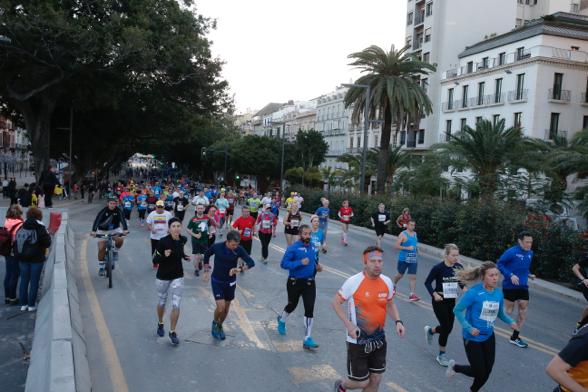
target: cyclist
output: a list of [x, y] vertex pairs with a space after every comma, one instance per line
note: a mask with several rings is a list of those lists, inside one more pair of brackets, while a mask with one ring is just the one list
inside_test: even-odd
[[[93, 224], [91, 234], [94, 238], [98, 234], [102, 235], [113, 234], [128, 234], [128, 226], [123, 213], [118, 205], [118, 202], [116, 198], [109, 198], [107, 202], [107, 206], [98, 212]], [[98, 245], [99, 275], [104, 276], [104, 270], [106, 251], [106, 240], [99, 240]], [[120, 235], [114, 239], [115, 245], [114, 260], [111, 260], [114, 268], [114, 263], [117, 259], [118, 255], [118, 250], [123, 246], [124, 240]]]

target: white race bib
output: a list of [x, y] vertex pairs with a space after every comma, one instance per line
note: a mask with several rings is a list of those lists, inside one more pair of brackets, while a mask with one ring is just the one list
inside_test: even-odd
[[263, 220], [262, 223], [262, 228], [265, 229], [270, 229], [271, 227], [271, 220]]
[[250, 237], [251, 235], [251, 228], [245, 228], [243, 231], [243, 237]]
[[458, 283], [456, 282], [445, 282], [441, 285], [443, 285], [443, 297], [446, 299], [457, 298], [458, 296]]
[[125, 201], [124, 205], [126, 209], [127, 208], [128, 209], [132, 207], [132, 203], [129, 201]]
[[349, 215], [343, 215], [342, 218], [343, 221], [348, 221], [349, 219]]
[[300, 222], [298, 221], [300, 220], [291, 220], [290, 222], [290, 226], [293, 227], [298, 227]]
[[405, 262], [408, 263], [416, 263], [417, 261], [417, 256], [416, 252], [408, 252], [406, 256], [406, 258]]
[[386, 215], [383, 214], [379, 214], [378, 217], [378, 221], [381, 222], [385, 222], [386, 220]]
[[226, 210], [225, 208], [219, 208], [219, 213], [221, 214], [225, 214]]
[[484, 301], [482, 306], [482, 310], [480, 315], [480, 319], [491, 323], [495, 322], [496, 319], [498, 315], [499, 307], [499, 302], [493, 301]]
[[179, 203], [176, 208], [178, 212], [184, 211], [184, 207], [183, 204]]
[[145, 208], [147, 207], [148, 203], [146, 201], [142, 201], [141, 204], [142, 207]]

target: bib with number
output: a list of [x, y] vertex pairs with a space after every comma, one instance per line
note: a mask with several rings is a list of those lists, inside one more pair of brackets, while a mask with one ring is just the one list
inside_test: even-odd
[[343, 221], [349, 221], [349, 215], [343, 215], [342, 218]]
[[219, 211], [220, 214], [225, 214], [226, 209], [224, 208], [220, 208]]
[[416, 263], [417, 261], [417, 256], [416, 252], [408, 252], [406, 256], [406, 258], [405, 262], [408, 263]]
[[491, 323], [495, 322], [496, 319], [498, 315], [499, 307], [499, 302], [493, 301], [484, 301], [482, 306], [482, 310], [480, 315], [480, 319]]
[[458, 283], [456, 282], [443, 282], [443, 297], [446, 299], [457, 298], [458, 296]]
[[378, 221], [381, 222], [385, 222], [386, 220], [386, 215], [383, 214], [379, 214], [378, 217]]
[[243, 237], [250, 237], [251, 235], [251, 228], [245, 228], [243, 231]]
[[298, 227], [300, 222], [298, 221], [300, 220], [291, 220], [290, 222], [290, 226], [293, 227]]
[[183, 204], [179, 203], [178, 202], [177, 208], [176, 206], [178, 212], [184, 211], [184, 207]]
[[266, 229], [270, 229], [271, 227], [271, 220], [263, 220], [262, 223], [262, 228]]
[[127, 208], [128, 209], [132, 207], [132, 203], [129, 201], [125, 201], [124, 205], [126, 209]]
[[148, 204], [146, 201], [142, 201], [141, 204], [142, 207], [145, 208], [149, 205]]

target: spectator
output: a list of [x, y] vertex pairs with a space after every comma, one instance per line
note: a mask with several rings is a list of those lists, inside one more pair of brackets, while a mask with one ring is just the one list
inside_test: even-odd
[[5, 177], [3, 181], [2, 179], [2, 190], [3, 198], [7, 198], [8, 196], [8, 186], [9, 182], [7, 177]]
[[[5, 256], [6, 271], [4, 280], [5, 304], [15, 305], [18, 304], [18, 299], [16, 293], [19, 275], [19, 264], [11, 251], [10, 255]], [[22, 209], [19, 205], [15, 204], [10, 207], [7, 211], [4, 226], [12, 236], [12, 240], [13, 242], [18, 228], [23, 224]]]
[[52, 196], [54, 192], [55, 186], [60, 184], [50, 164], [47, 169], [41, 175], [39, 182], [43, 190], [45, 197], [45, 204], [47, 208], [52, 208]]
[[17, 193], [17, 201], [20, 206], [27, 208], [31, 206], [31, 195], [29, 191], [29, 185], [25, 183], [23, 188], [19, 189]]
[[17, 197], [16, 182], [14, 178], [11, 178], [8, 185], [8, 196], [10, 199], [10, 205], [17, 204]]

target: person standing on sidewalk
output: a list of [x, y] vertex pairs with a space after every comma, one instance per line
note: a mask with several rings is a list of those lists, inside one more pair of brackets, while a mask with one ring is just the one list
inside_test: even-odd
[[5, 266], [6, 268], [4, 280], [5, 304], [14, 305], [18, 304], [17, 291], [18, 280], [20, 275], [19, 262], [14, 256], [12, 248], [16, 235], [16, 231], [23, 225], [23, 212], [21, 207], [17, 204], [16, 204], [9, 207], [6, 213], [4, 227], [10, 236], [7, 240], [7, 244], [10, 248], [9, 253], [5, 255]]
[[300, 297], [302, 297], [305, 311], [304, 317], [305, 335], [303, 342], [303, 348], [309, 350], [317, 349], [319, 346], [313, 339], [311, 335], [312, 331], [314, 307], [316, 298], [316, 290], [315, 279], [316, 273], [323, 269], [318, 262], [316, 250], [311, 243], [311, 228], [305, 224], [300, 227], [300, 239], [288, 247], [281, 261], [281, 268], [288, 270], [289, 274], [286, 287], [287, 288], [288, 302], [281, 314], [277, 317], [278, 327], [278, 331], [280, 335], [286, 335], [286, 321], [288, 317], [297, 307]]
[[[401, 338], [406, 333], [394, 300], [395, 291], [394, 286], [390, 278], [382, 274], [383, 260], [383, 252], [379, 247], [371, 246], [363, 251], [364, 270], [346, 280], [333, 300], [332, 305], [337, 315], [343, 322], [347, 331], [347, 379], [335, 381], [335, 392], [343, 392], [354, 389], [361, 389], [365, 391], [378, 391], [386, 365], [387, 344], [384, 330], [386, 315], [395, 322], [396, 332]], [[342, 305], [347, 301], [347, 311], [343, 310]]]
[[271, 204], [265, 204], [261, 213], [257, 218], [256, 223], [258, 226], [257, 232], [262, 246], [262, 262], [267, 265], [267, 260], [269, 253], [269, 245], [273, 236], [274, 237], [276, 236], [275, 232], [278, 221], [277, 217], [270, 211]]
[[406, 226], [406, 229], [399, 235], [395, 245], [396, 249], [400, 250], [398, 258], [397, 269], [398, 272], [393, 279], [394, 285], [397, 285], [398, 282], [408, 270], [410, 291], [409, 300], [412, 301], [419, 301], [420, 299], [416, 294], [416, 289], [417, 259], [417, 253], [418, 241], [417, 234], [415, 231], [416, 222], [411, 219]]
[[535, 280], [535, 275], [530, 273], [530, 268], [533, 256], [532, 246], [533, 238], [529, 232], [524, 231], [518, 234], [518, 244], [505, 251], [498, 261], [497, 265], [504, 278], [502, 283], [506, 313], [510, 316], [513, 312], [516, 304], [518, 312], [517, 322], [518, 328], [514, 330], [510, 338], [509, 342], [517, 347], [524, 348], [529, 346], [523, 339], [519, 337], [519, 332], [525, 322], [529, 299], [528, 279]]

